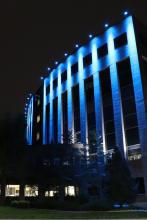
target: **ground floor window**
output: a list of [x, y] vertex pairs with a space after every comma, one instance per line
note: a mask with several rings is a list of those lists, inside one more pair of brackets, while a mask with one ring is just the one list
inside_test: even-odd
[[50, 191], [45, 191], [45, 196], [48, 197], [52, 197], [56, 196], [57, 193], [58, 195], [58, 191], [56, 190], [48, 190]]
[[34, 185], [30, 186], [31, 185], [26, 185], [25, 188], [25, 196], [30, 197], [34, 197], [38, 196], [38, 186]]
[[18, 185], [6, 185], [6, 196], [11, 196], [14, 197], [12, 196], [16, 197], [20, 195], [19, 194], [20, 186]]
[[75, 192], [75, 187], [73, 186], [66, 186], [65, 189], [65, 195], [68, 196], [75, 196], [76, 195]]

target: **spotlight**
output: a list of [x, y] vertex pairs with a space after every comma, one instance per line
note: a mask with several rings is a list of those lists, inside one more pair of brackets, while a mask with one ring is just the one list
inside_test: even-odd
[[42, 80], [45, 78], [42, 76], [39, 78]]
[[106, 29], [108, 26], [109, 26], [107, 22], [104, 26], [105, 26]]
[[57, 63], [59, 62], [55, 61], [55, 65], [59, 64]]
[[77, 44], [74, 46], [77, 48], [80, 46]]
[[29, 97], [26, 98], [29, 100]]
[[52, 69], [49, 67], [46, 69], [49, 71]]
[[94, 36], [91, 34], [89, 34], [89, 38], [92, 38]]
[[69, 55], [66, 53], [64, 53], [65, 58], [67, 56]]
[[32, 96], [31, 92], [29, 95]]
[[125, 16], [128, 15], [128, 11], [124, 11], [124, 13], [123, 13]]

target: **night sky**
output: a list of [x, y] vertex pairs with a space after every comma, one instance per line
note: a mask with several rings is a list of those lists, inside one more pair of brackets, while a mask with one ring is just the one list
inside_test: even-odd
[[28, 93], [34, 93], [41, 83], [40, 76], [43, 75], [47, 75], [47, 67], [54, 67], [54, 60], [62, 61], [64, 58], [64, 52], [72, 53], [74, 50], [74, 46], [77, 42], [81, 45], [87, 42], [89, 33], [95, 35], [104, 31], [104, 23], [107, 22], [111, 25], [117, 23], [123, 16], [122, 14], [124, 10], [127, 10], [134, 14], [140, 21], [147, 25], [147, 0], [102, 0], [104, 1], [82, 0], [77, 1], [75, 0], [47, 0], [34, 1], [28, 0], [1, 0], [0, 3], [0, 77], [0, 118], [7, 112], [14, 114], [23, 112], [25, 102]]

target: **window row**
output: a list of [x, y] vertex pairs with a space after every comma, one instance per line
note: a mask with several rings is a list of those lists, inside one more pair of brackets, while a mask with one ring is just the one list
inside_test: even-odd
[[[114, 39], [114, 45], [115, 49], [116, 49], [123, 46], [127, 44], [127, 36], [125, 32], [124, 34], [123, 34], [119, 36]], [[98, 58], [100, 59], [101, 58], [107, 55], [108, 53], [108, 48], [107, 44], [105, 44], [103, 45], [97, 49]], [[86, 67], [92, 64], [92, 55], [91, 53], [87, 55], [83, 58], [83, 66]], [[76, 63], [71, 66], [71, 75], [73, 75], [77, 73], [78, 71], [78, 63]], [[61, 83], [64, 83], [67, 79], [67, 70], [65, 70], [61, 75]], [[58, 78], [54, 79], [53, 84], [53, 88], [54, 90], [57, 86], [58, 82], [57, 83], [57, 79]], [[47, 95], [49, 92], [49, 85], [47, 88]]]

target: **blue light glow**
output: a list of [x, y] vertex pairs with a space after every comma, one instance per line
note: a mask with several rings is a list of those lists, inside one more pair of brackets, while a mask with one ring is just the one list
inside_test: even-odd
[[55, 61], [55, 65], [59, 64], [58, 63], [58, 61]]
[[52, 69], [49, 67], [46, 69], [49, 71]]
[[29, 100], [29, 97], [26, 98]]
[[27, 121], [26, 133], [26, 137], [27, 143], [28, 145], [32, 145], [33, 130], [33, 95], [30, 101], [29, 101], [27, 113], [25, 111], [25, 117]]
[[29, 95], [32, 96], [31, 92]]
[[[103, 113], [101, 108], [102, 102], [101, 98], [100, 77], [99, 72], [109, 66], [110, 70], [110, 74], [112, 87], [112, 98], [114, 110], [114, 119], [116, 130], [116, 143], [124, 152], [126, 155], [125, 134], [123, 128], [123, 115], [121, 112], [121, 107], [118, 78], [117, 73], [116, 63], [129, 56], [132, 64], [134, 79], [134, 83], [138, 84], [134, 87], [141, 89], [140, 76], [139, 77], [140, 71], [138, 65], [138, 61], [136, 47], [135, 43], [134, 32], [132, 29], [133, 22], [129, 20], [130, 18], [127, 11], [123, 11], [121, 15], [126, 17], [121, 25], [117, 26], [110, 27], [109, 23], [104, 23], [102, 27], [106, 27], [104, 35], [100, 37], [95, 37], [94, 35], [94, 40], [92, 34], [86, 36], [93, 39], [88, 41], [90, 41], [90, 48], [89, 45], [83, 47], [79, 44], [75, 44], [73, 45], [75, 49], [76, 53], [66, 59], [65, 66], [60, 65], [55, 67], [55, 69], [51, 71], [48, 77], [44, 79], [43, 96], [43, 135], [42, 139], [44, 144], [50, 143], [54, 137], [54, 121], [53, 114], [54, 110], [53, 103], [53, 99], [58, 96], [58, 142], [62, 141], [62, 125], [63, 121], [62, 110], [62, 93], [67, 90], [67, 116], [68, 130], [73, 130], [74, 134], [74, 122], [73, 105], [72, 88], [75, 83], [79, 83], [79, 94], [80, 116], [80, 125], [81, 129], [80, 134], [81, 138], [81, 142], [87, 143], [87, 117], [84, 85], [84, 81], [89, 73], [93, 76], [95, 106], [96, 126], [97, 137], [103, 137], [103, 149], [105, 153], [107, 149], [107, 144], [105, 138], [105, 133], [103, 123]], [[120, 30], [122, 30], [122, 33], [127, 33], [127, 37], [129, 44], [123, 48], [115, 50], [114, 43], [114, 39], [120, 34]], [[108, 55], [105, 57], [103, 62], [98, 58], [97, 49], [107, 42], [108, 48]], [[83, 63], [83, 59], [87, 54], [92, 52], [92, 64], [88, 70], [84, 67]], [[64, 87], [61, 84], [61, 75], [64, 67], [67, 71], [67, 82], [65, 82]], [[72, 74], [72, 67], [78, 60], [78, 74], [74, 76]], [[56, 91], [54, 91], [53, 86], [53, 81], [56, 76], [58, 76], [58, 87]], [[136, 89], [136, 99], [143, 100], [143, 95]], [[45, 110], [48, 103], [50, 103], [50, 109], [49, 113]], [[139, 114], [138, 118], [143, 116], [145, 115], [143, 108], [140, 108], [142, 112], [141, 116]], [[50, 85], [50, 93], [45, 92], [48, 85]], [[142, 105], [140, 101], [138, 101], [137, 108], [139, 112], [139, 105]], [[68, 56], [69, 54], [65, 52], [63, 56]], [[59, 64], [56, 60], [55, 65]], [[48, 72], [50, 69], [48, 66]], [[145, 133], [143, 136], [146, 137]], [[140, 118], [140, 123], [142, 119]], [[143, 119], [145, 121], [147, 119]], [[77, 48], [82, 47], [79, 49]]]
[[39, 78], [42, 80], [45, 78], [42, 76]]
[[125, 10], [124, 15], [128, 15], [128, 11], [126, 11]]

